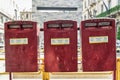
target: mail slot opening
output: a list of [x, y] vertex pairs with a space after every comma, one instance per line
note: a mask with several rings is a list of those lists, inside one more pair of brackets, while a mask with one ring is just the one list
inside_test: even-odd
[[112, 29], [112, 25], [111, 22], [99, 22], [98, 25], [100, 28], [107, 29]]
[[59, 28], [61, 26], [58, 24], [48, 24], [47, 27], [50, 28]]
[[20, 28], [20, 25], [9, 25], [8, 28], [11, 29], [16, 29]]
[[29, 29], [33, 28], [33, 25], [24, 24], [23, 26], [22, 24], [22, 28], [26, 28], [24, 29], [29, 28], [31, 28]]
[[93, 29], [97, 28], [97, 23], [93, 22], [86, 22], [85, 24], [84, 22], [84, 27], [87, 29]]
[[68, 23], [64, 23], [63, 25], [62, 23], [62, 28], [72, 28], [73, 26], [73, 24]]

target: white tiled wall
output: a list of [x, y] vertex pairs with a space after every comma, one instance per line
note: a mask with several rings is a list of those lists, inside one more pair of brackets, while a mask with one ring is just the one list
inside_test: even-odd
[[40, 23], [40, 27], [43, 28], [43, 22], [51, 20], [72, 20], [80, 22], [81, 18], [80, 14], [82, 13], [78, 12], [54, 12], [48, 13], [50, 12], [43, 12], [39, 13], [34, 14], [38, 16], [39, 17], [34, 17], [35, 22], [36, 20]]
[[[81, 19], [82, 5], [81, 7], [82, 3], [82, 0], [32, 0], [33, 6], [32, 8], [33, 12], [33, 21], [38, 21], [36, 22], [40, 23], [40, 27], [43, 28], [43, 22], [51, 20], [62, 20], [60, 19], [65, 20], [74, 20], [79, 22], [77, 23], [79, 23]], [[77, 11], [63, 11], [61, 12], [62, 11], [58, 12], [42, 12], [36, 9], [38, 8], [35, 7], [77, 7]]]
[[62, 7], [60, 6], [68, 7], [72, 7], [79, 6], [81, 1], [83, 0], [38, 0], [37, 3], [38, 1], [38, 5], [45, 7], [46, 5], [47, 7], [50, 6], [51, 7], [52, 6], [57, 7], [55, 6]]

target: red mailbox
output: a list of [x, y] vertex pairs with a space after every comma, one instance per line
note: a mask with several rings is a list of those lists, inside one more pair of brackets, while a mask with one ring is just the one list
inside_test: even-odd
[[13, 21], [5, 23], [5, 50], [6, 72], [34, 72], [38, 71], [37, 57], [38, 41], [38, 35], [37, 24], [36, 22], [28, 21], [14, 21], [12, 22]]
[[82, 47], [82, 57], [83, 71], [114, 71], [116, 68], [116, 33], [115, 35], [116, 31], [115, 20], [113, 19], [89, 19], [91, 20], [86, 20], [81, 22], [81, 37], [82, 43], [81, 41]]
[[45, 56], [44, 54], [45, 60], [45, 71], [48, 72], [76, 72], [77, 70], [77, 25], [76, 21], [66, 20], [57, 20], [53, 21], [49, 21], [44, 23], [44, 46]]

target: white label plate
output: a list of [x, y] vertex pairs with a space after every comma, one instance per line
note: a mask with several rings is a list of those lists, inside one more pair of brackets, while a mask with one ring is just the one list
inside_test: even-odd
[[108, 36], [90, 36], [89, 39], [89, 43], [108, 43]]
[[51, 38], [51, 45], [66, 45], [70, 44], [70, 39], [68, 38]]
[[28, 44], [28, 38], [11, 38], [10, 41], [10, 45], [21, 45]]

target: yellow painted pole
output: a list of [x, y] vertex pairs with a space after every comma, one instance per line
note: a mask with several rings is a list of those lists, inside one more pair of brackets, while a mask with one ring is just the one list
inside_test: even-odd
[[43, 72], [43, 80], [50, 80], [49, 73], [50, 72]]
[[42, 63], [40, 67], [42, 67], [40, 69], [42, 72], [42, 80], [50, 80], [49, 72], [45, 72], [44, 69], [44, 60], [42, 60]]
[[5, 60], [5, 58], [0, 58], [0, 60]]
[[118, 58], [117, 61], [117, 65], [116, 78], [118, 80], [120, 80], [120, 58]]

